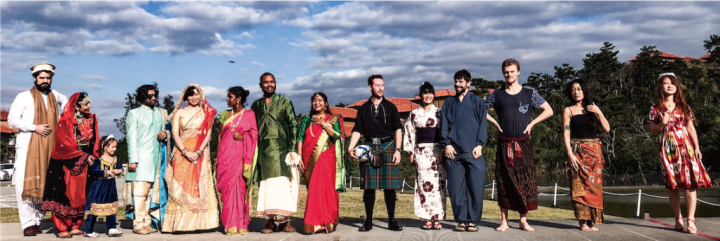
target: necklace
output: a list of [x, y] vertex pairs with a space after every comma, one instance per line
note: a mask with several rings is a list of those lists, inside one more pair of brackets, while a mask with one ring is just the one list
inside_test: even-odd
[[[236, 128], [239, 124], [240, 120], [241, 120], [244, 113], [244, 109], [240, 111], [238, 120], [236, 121], [238, 122], [233, 122], [231, 119], [231, 127], [233, 132], [234, 132]], [[233, 118], [235, 116], [234, 111], [234, 109], [232, 109], [231, 112], [231, 118]]]

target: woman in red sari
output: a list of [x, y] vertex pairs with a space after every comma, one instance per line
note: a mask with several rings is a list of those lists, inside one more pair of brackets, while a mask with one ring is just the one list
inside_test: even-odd
[[58, 232], [57, 236], [61, 238], [70, 238], [74, 235], [82, 235], [85, 233], [80, 230], [83, 222], [86, 193], [87, 168], [99, 155], [99, 147], [98, 123], [95, 114], [90, 113], [90, 99], [86, 92], [72, 94], [61, 116], [55, 131], [55, 142], [48, 167], [42, 206], [42, 210], [52, 212], [52, 220]]
[[298, 154], [302, 156], [303, 162], [299, 165], [308, 189], [304, 221], [303, 233], [312, 234], [323, 231], [327, 233], [334, 231], [337, 227], [339, 214], [339, 195], [337, 191], [342, 191], [344, 182], [342, 178], [344, 174], [343, 172], [342, 159], [343, 121], [342, 117], [331, 113], [328, 106], [327, 96], [322, 91], [312, 95], [312, 108], [310, 114], [304, 116], [300, 124], [298, 140]]

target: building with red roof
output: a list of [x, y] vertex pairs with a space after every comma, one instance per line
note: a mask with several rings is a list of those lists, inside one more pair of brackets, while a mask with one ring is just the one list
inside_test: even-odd
[[348, 137], [352, 135], [352, 130], [354, 126], [356, 121], [357, 111], [356, 109], [341, 107], [330, 107], [330, 110], [333, 114], [342, 116], [344, 120], [344, 137]]
[[10, 127], [7, 121], [9, 113], [7, 110], [0, 110], [0, 141], [5, 144], [7, 149], [3, 151], [8, 155], [3, 155], [0, 160], [0, 163], [13, 162], [15, 155], [15, 142], [17, 134], [19, 130], [15, 128]]
[[[415, 110], [421, 106], [413, 102], [412, 102], [410, 98], [385, 98], [389, 101], [393, 103], [397, 107], [402, 123], [406, 120], [412, 110]], [[361, 100], [359, 101], [347, 106], [350, 108], [357, 110], [368, 100]]]
[[[672, 62], [676, 60], [681, 59], [688, 62], [694, 60], [699, 60], [706, 63], [707, 57], [709, 57], [709, 54], [699, 58], [696, 58], [684, 56], [680, 56], [660, 51], [658, 51], [659, 53], [660, 58], [668, 61]], [[631, 62], [635, 61], [638, 57], [634, 57], [632, 58], [627, 60], [627, 62]], [[653, 53], [651, 53], [651, 57], [652, 56], [656, 55]]]

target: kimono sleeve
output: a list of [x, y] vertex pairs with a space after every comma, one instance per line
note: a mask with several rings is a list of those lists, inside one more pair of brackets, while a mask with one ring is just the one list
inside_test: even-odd
[[452, 126], [451, 117], [452, 113], [451, 112], [452, 99], [447, 99], [444, 103], [441, 111], [440, 118], [440, 143], [443, 147], [452, 144], [449, 137]]
[[404, 126], [405, 128], [404, 136], [403, 141], [403, 150], [407, 152], [412, 153], [414, 149], [415, 145], [415, 132], [416, 132], [414, 124], [415, 115], [415, 111], [414, 111], [410, 113], [410, 117], [406, 121]]
[[477, 109], [476, 112], [478, 114], [477, 118], [479, 118], [480, 124], [479, 128], [478, 129], [478, 133], [476, 142], [476, 146], [486, 146], [487, 142], [487, 109], [485, 101], [478, 97], [479, 101], [479, 102], [476, 106]]

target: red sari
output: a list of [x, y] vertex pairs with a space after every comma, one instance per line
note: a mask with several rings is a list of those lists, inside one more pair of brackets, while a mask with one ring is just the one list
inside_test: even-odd
[[56, 129], [55, 142], [47, 172], [47, 176], [43, 198], [42, 210], [52, 212], [52, 218], [58, 232], [67, 232], [71, 230], [79, 229], [83, 222], [86, 197], [87, 164], [90, 156], [98, 157], [99, 141], [97, 117], [93, 114], [87, 115], [82, 123], [78, 123], [74, 116], [76, 103], [80, 93], [74, 93], [66, 105]]
[[324, 229], [327, 232], [332, 232], [337, 228], [339, 215], [339, 195], [336, 191], [336, 175], [337, 167], [336, 163], [338, 150], [336, 141], [343, 136], [341, 125], [342, 121], [341, 117], [327, 114], [325, 121], [333, 124], [334, 133], [328, 133], [320, 126], [310, 121], [310, 115], [306, 115], [301, 122], [300, 140], [302, 141], [302, 155], [304, 164], [306, 168], [303, 176], [308, 189], [304, 222], [303, 232], [311, 234]]

